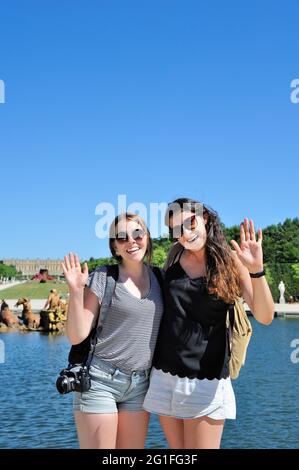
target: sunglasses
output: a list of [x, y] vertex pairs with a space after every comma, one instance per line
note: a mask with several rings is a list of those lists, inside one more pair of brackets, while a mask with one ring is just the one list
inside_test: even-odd
[[130, 237], [134, 239], [134, 241], [140, 241], [144, 238], [145, 234], [144, 230], [142, 229], [134, 229], [131, 234], [129, 234], [126, 232], [120, 232], [116, 234], [115, 239], [120, 244], [128, 242]]
[[182, 224], [173, 227], [169, 227], [169, 237], [174, 240], [177, 240], [184, 235], [184, 230], [194, 231], [196, 228], [198, 224], [197, 219], [195, 214], [190, 217], [185, 219]]

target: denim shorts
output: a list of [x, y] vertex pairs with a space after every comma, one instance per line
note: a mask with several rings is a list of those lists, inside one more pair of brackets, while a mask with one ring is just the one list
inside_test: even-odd
[[91, 380], [91, 388], [86, 392], [80, 393], [74, 391], [73, 410], [88, 413], [116, 413], [119, 411], [144, 411], [143, 406], [144, 399], [149, 386], [149, 376], [150, 370], [132, 372], [131, 374], [125, 373], [98, 357], [94, 357], [90, 366], [89, 372]]
[[153, 368], [151, 373], [150, 382], [150, 386], [144, 402], [144, 409], [152, 413], [184, 419], [196, 418], [206, 416], [215, 420], [232, 419], [236, 419], [236, 408], [235, 397], [230, 378], [222, 379], [190, 379], [186, 377], [182, 378]]

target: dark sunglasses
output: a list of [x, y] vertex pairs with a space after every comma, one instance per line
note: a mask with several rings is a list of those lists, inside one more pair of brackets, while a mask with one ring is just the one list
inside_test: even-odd
[[169, 227], [169, 237], [174, 240], [176, 240], [183, 236], [184, 232], [184, 230], [194, 231], [196, 228], [198, 224], [196, 217], [196, 215], [195, 214], [190, 217], [185, 219], [182, 224], [173, 227]]
[[136, 241], [140, 241], [144, 238], [145, 234], [144, 230], [142, 229], [136, 229], [132, 231], [131, 235], [130, 235], [126, 232], [120, 232], [116, 234], [115, 238], [118, 243], [125, 243], [129, 241], [129, 236], [130, 236]]

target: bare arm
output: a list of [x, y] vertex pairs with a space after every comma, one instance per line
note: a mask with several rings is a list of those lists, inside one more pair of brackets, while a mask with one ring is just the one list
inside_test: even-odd
[[267, 282], [265, 276], [258, 278], [251, 278], [249, 273], [261, 272], [263, 268], [262, 239], [262, 232], [259, 228], [258, 236], [258, 240], [256, 240], [254, 225], [251, 220], [248, 228], [248, 220], [244, 218], [244, 222], [240, 228], [240, 246], [234, 241], [231, 242], [236, 251], [235, 260], [239, 270], [243, 297], [257, 321], [266, 325], [271, 323], [274, 317], [274, 304], [270, 290]]
[[70, 342], [74, 345], [80, 343], [87, 337], [96, 321], [98, 316], [100, 305], [97, 297], [87, 286], [86, 288], [76, 292], [70, 291], [69, 303], [67, 320], [66, 333]]
[[88, 269], [86, 263], [82, 273], [78, 256], [71, 253], [69, 255], [64, 257], [64, 262], [62, 265], [65, 277], [68, 283], [69, 291], [70, 295], [69, 298], [68, 313], [66, 329], [66, 333], [71, 344], [75, 345], [83, 341], [88, 335], [93, 325], [97, 320], [100, 306], [98, 297], [87, 287], [85, 287], [88, 277]]
[[[235, 260], [239, 270], [242, 292], [242, 296], [249, 307], [256, 320], [263, 324], [269, 324], [272, 322], [274, 315], [274, 305], [271, 292], [267, 282], [265, 276], [255, 279], [250, 277], [248, 269], [242, 264], [235, 255]], [[262, 271], [262, 266], [260, 271]]]

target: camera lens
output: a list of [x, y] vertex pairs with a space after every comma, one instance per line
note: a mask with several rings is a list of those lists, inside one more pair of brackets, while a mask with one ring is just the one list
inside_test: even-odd
[[74, 381], [74, 378], [70, 377], [63, 376], [59, 376], [56, 382], [56, 387], [59, 393], [61, 394], [65, 394], [70, 392], [73, 390], [73, 386], [72, 385]]

